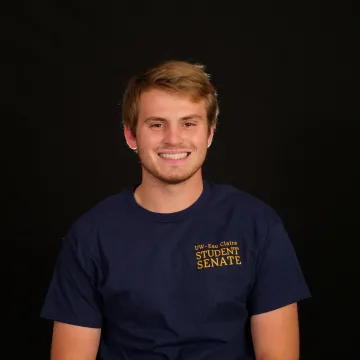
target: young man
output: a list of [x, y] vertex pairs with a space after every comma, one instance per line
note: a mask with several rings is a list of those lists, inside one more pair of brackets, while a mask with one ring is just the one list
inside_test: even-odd
[[272, 360], [295, 360], [299, 358], [299, 336], [297, 303], [310, 296], [292, 245], [279, 217], [269, 206], [232, 186], [216, 184], [203, 179], [201, 169], [214, 134], [218, 112], [216, 93], [202, 67], [185, 62], [169, 61], [130, 80], [123, 102], [124, 133], [128, 146], [137, 152], [142, 166], [142, 183], [106, 199], [80, 217], [73, 225], [68, 233], [56, 266], [42, 313], [43, 317], [54, 320], [51, 360], [94, 360], [98, 352], [102, 360], [245, 360], [249, 359]]

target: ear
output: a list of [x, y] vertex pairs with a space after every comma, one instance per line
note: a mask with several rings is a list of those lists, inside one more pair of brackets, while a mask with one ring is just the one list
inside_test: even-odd
[[124, 127], [124, 134], [127, 145], [133, 150], [135, 150], [137, 148], [137, 144], [136, 140], [131, 131], [129, 127], [125, 126]]
[[215, 130], [215, 126], [212, 125], [210, 128], [208, 139], [208, 149], [211, 145], [213, 140]]

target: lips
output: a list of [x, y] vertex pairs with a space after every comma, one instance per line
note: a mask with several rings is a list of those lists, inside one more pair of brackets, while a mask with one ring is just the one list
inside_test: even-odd
[[191, 153], [189, 152], [180, 152], [176, 153], [159, 153], [159, 156], [165, 159], [175, 160], [184, 159]]

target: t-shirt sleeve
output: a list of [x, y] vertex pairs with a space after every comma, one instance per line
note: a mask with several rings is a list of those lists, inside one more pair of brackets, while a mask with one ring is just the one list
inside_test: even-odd
[[290, 240], [281, 220], [276, 220], [270, 228], [267, 233], [264, 245], [259, 253], [257, 265], [255, 282], [250, 296], [248, 305], [250, 314], [253, 315], [271, 311], [276, 309], [305, 299], [311, 297], [308, 287], [305, 280], [294, 248]]
[[96, 231], [90, 227], [79, 225], [74, 225], [65, 238], [59, 255], [57, 260], [44, 304], [41, 313], [41, 317], [52, 320], [80, 326], [96, 328], [101, 328], [102, 324], [101, 297], [97, 289], [97, 285], [99, 273], [99, 258], [96, 254]]

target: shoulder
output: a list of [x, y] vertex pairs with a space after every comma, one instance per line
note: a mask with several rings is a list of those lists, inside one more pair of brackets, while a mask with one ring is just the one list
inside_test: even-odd
[[271, 244], [280, 251], [289, 248], [290, 242], [289, 236], [281, 218], [274, 208], [269, 204], [253, 195], [239, 189], [234, 186], [225, 184], [212, 184], [213, 191], [212, 192], [213, 205], [212, 215], [213, 219], [221, 218], [221, 222], [227, 224], [231, 224], [232, 228], [238, 229], [247, 239], [250, 239], [254, 249], [266, 249]]
[[109, 196], [98, 202], [79, 217], [78, 221], [92, 224], [92, 225], [97, 227], [101, 227], [109, 223], [116, 221], [125, 217], [128, 212], [128, 198], [127, 196], [129, 191], [128, 187], [115, 194]]
[[241, 190], [233, 185], [210, 182], [212, 190], [212, 202], [213, 206], [220, 210], [223, 209], [230, 212], [235, 213], [239, 216], [247, 218], [257, 222], [263, 222], [270, 226], [275, 222], [280, 220], [279, 216], [272, 206], [259, 198], [245, 191]]
[[70, 240], [75, 244], [79, 244], [87, 243], [85, 244], [95, 243], [97, 238], [99, 237], [99, 233], [105, 229], [110, 228], [115, 224], [119, 224], [122, 221], [126, 221], [126, 217], [128, 213], [127, 208], [127, 193], [129, 189], [124, 189], [119, 192], [103, 199], [83, 213], [71, 224], [66, 236]]

